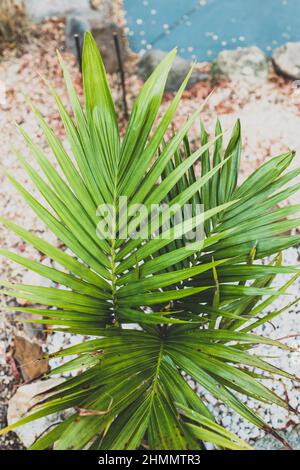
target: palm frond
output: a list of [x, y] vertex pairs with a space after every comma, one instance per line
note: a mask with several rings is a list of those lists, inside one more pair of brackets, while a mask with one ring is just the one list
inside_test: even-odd
[[[25, 257], [0, 249], [1, 255], [65, 287], [61, 289], [0, 282], [3, 294], [24, 299], [47, 308], [12, 307], [7, 309], [44, 317], [30, 320], [49, 325], [55, 330], [95, 337], [47, 357], [77, 356], [49, 373], [79, 372], [48, 392], [27, 416], [1, 431], [6, 432], [18, 426], [59, 411], [71, 410], [69, 417], [37, 441], [31, 449], [44, 449], [52, 446], [56, 449], [136, 449], [146, 444], [150, 449], [198, 449], [207, 441], [219, 448], [248, 449], [249, 445], [219, 425], [203, 401], [186, 381], [188, 375], [206, 390], [255, 425], [281, 439], [236, 393], [292, 410], [291, 406], [264, 385], [252, 370], [293, 379], [297, 378], [250, 352], [256, 344], [288, 348], [279, 342], [249, 332], [285, 310], [263, 313], [278, 295], [284, 295], [300, 274], [298, 266], [282, 266], [279, 252], [298, 243], [300, 235], [285, 235], [299, 225], [299, 204], [278, 209], [277, 205], [299, 189], [299, 184], [291, 184], [300, 170], [285, 172], [295, 156], [292, 151], [269, 160], [238, 186], [238, 179], [241, 154], [241, 126], [238, 120], [225, 150], [221, 125], [217, 121], [214, 139], [210, 140], [203, 124], [200, 131], [201, 147], [192, 150], [187, 132], [197, 120], [205, 102], [168, 141], [165, 137], [190, 76], [190, 71], [162, 118], [156, 123], [165, 85], [176, 51], [170, 52], [144, 85], [133, 107], [124, 139], [120, 138], [116, 113], [101, 57], [91, 34], [86, 34], [83, 55], [83, 80], [85, 109], [81, 106], [63, 59], [59, 57], [75, 119], [68, 113], [55, 90], [49, 85], [59, 111], [72, 151], [70, 156], [33, 104], [32, 108], [60, 167], [57, 171], [44, 153], [24, 130], [19, 129], [42, 171], [43, 177], [18, 153], [19, 161], [50, 208], [39, 202], [11, 175], [6, 175], [42, 221], [64, 244], [69, 252], [62, 250], [1, 216], [0, 222], [57, 263], [55, 268], [47, 267]], [[97, 209], [101, 204], [109, 204], [119, 217], [124, 207], [119, 202], [121, 196], [127, 196], [130, 205], [149, 207], [154, 204], [176, 205], [182, 215], [185, 203], [191, 205], [191, 212], [183, 227], [172, 213], [167, 218], [170, 228], [166, 231], [163, 217], [156, 215], [156, 236], [148, 228], [145, 236], [139, 238], [121, 237], [123, 223], [118, 221], [115, 236], [100, 238], [97, 230], [99, 219]], [[200, 203], [205, 207], [200, 221], [204, 226], [204, 238], [193, 243], [189, 242], [188, 233], [199, 226], [196, 208]], [[276, 274], [294, 275], [279, 290], [271, 287]], [[149, 218], [130, 216], [131, 232]], [[258, 260], [271, 255], [277, 255], [269, 264], [262, 265]], [[196, 164], [201, 166], [200, 178], [196, 177]], [[138, 330], [132, 328], [133, 323], [138, 324]]]

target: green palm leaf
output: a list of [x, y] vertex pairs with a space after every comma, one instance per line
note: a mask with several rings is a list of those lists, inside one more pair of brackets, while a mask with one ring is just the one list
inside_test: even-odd
[[[24, 130], [20, 131], [42, 171], [43, 177], [17, 152], [19, 160], [48, 206], [39, 202], [11, 175], [4, 170], [11, 182], [44, 223], [65, 245], [66, 249], [59, 249], [1, 216], [0, 222], [57, 263], [54, 269], [4, 249], [0, 250], [1, 255], [55, 282], [63, 288], [47, 288], [0, 281], [1, 292], [9, 297], [23, 298], [36, 305], [29, 307], [7, 307], [7, 311], [21, 311], [34, 316], [30, 321], [50, 325], [55, 330], [94, 337], [47, 357], [73, 356], [70, 360], [50, 371], [49, 375], [73, 371], [78, 373], [49, 391], [25, 417], [0, 432], [5, 432], [44, 416], [69, 409], [71, 414], [34, 444], [31, 449], [44, 449], [52, 446], [56, 449], [136, 449], [143, 445], [153, 449], [198, 449], [208, 441], [218, 448], [249, 450], [249, 445], [217, 423], [201, 398], [189, 385], [186, 376], [190, 376], [210, 393], [255, 425], [281, 439], [236, 393], [292, 410], [290, 406], [260, 382], [262, 373], [297, 380], [294, 376], [250, 352], [258, 344], [289, 349], [280, 342], [248, 333], [286, 310], [264, 312], [277, 296], [290, 294], [288, 289], [300, 274], [298, 266], [282, 266], [278, 252], [299, 242], [299, 236], [285, 234], [299, 226], [299, 205], [274, 208], [299, 189], [299, 184], [291, 184], [300, 170], [285, 172], [295, 156], [292, 151], [271, 159], [247, 178], [241, 186], [237, 186], [241, 152], [241, 124], [237, 121], [227, 148], [223, 148], [222, 128], [218, 120], [212, 141], [202, 124], [200, 134], [201, 148], [194, 148], [189, 142], [188, 132], [203, 108], [204, 102], [169, 140], [166, 135], [192, 71], [187, 76], [161, 119], [157, 119], [165, 85], [176, 51], [170, 52], [144, 85], [133, 107], [124, 138], [120, 138], [117, 117], [102, 60], [92, 36], [86, 33], [83, 54], [83, 82], [85, 106], [81, 106], [65, 64], [59, 55], [74, 117], [70, 115], [54, 89], [48, 84], [60, 114], [72, 152], [68, 154], [57, 137], [33, 104], [33, 110], [59, 166], [57, 171], [42, 150]], [[122, 236], [124, 225], [121, 216], [125, 206], [120, 198], [126, 196], [129, 207], [142, 205], [149, 211], [154, 203], [178, 207], [176, 213], [157, 213], [154, 218], [156, 230], [148, 226], [143, 236], [134, 238], [130, 235], [144, 223], [149, 222], [149, 212], [137, 219], [135, 212], [129, 216], [131, 231]], [[104, 204], [118, 217], [113, 236], [99, 237], [99, 206]], [[294, 275], [279, 289], [272, 288], [272, 282], [277, 274]], [[203, 225], [204, 230], [202, 239], [190, 242], [189, 233]], [[187, 203], [191, 207], [183, 226], [176, 217], [183, 214]], [[261, 264], [259, 260], [268, 255], [277, 255], [269, 264]], [[199, 203], [203, 209], [200, 220], [196, 213]], [[201, 165], [200, 177], [196, 177], [195, 165]], [[287, 297], [287, 308], [296, 301]]]

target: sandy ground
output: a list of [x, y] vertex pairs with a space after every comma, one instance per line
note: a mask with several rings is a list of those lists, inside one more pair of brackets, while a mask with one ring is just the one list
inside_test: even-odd
[[[0, 163], [38, 198], [39, 196], [13, 154], [12, 146], [17, 147], [33, 163], [33, 158], [29, 155], [21, 137], [16, 130], [15, 123], [21, 124], [46, 149], [40, 130], [23, 94], [27, 95], [38, 105], [39, 109], [58, 135], [64, 140], [64, 133], [52, 99], [38, 72], [52, 82], [66, 104], [67, 100], [62, 78], [57, 65], [55, 50], [59, 48], [68, 64], [79, 92], [81, 93], [80, 76], [74, 57], [64, 51], [63, 23], [57, 21], [50, 21], [36, 28], [34, 35], [28, 44], [23, 45], [22, 51], [7, 51], [0, 63], [0, 79], [5, 88], [0, 98], [0, 118], [1, 142]], [[269, 81], [263, 85], [250, 89], [245, 86], [222, 82], [217, 86], [203, 114], [203, 121], [211, 132], [218, 114], [225, 129], [231, 128], [237, 117], [241, 118], [244, 145], [241, 174], [242, 178], [267, 159], [290, 148], [298, 151], [294, 166], [300, 163], [300, 95], [291, 83], [277, 77], [271, 71]], [[0, 199], [1, 215], [10, 219], [55, 243], [56, 239], [35, 216], [4, 176], [0, 173]], [[10, 357], [15, 327], [3, 315], [0, 319], [0, 375], [4, 377], [0, 392], [0, 398], [4, 411], [8, 400], [14, 391], [14, 387], [20, 378], [7, 358]], [[181, 106], [175, 121], [175, 126], [180, 126], [191, 112], [197, 107], [213, 88], [210, 83], [200, 83], [185, 93]], [[300, 319], [297, 306], [276, 322], [275, 331], [273, 327], [264, 332], [275, 338], [300, 332]], [[226, 412], [223, 407], [208, 399], [211, 407], [217, 409], [221, 421], [246, 439], [257, 437], [259, 433], [249, 426], [244, 424], [235, 416]], [[0, 236], [0, 245], [19, 253], [23, 253], [41, 261], [42, 256], [5, 228], [1, 227]], [[1, 258], [0, 263], [0, 277], [19, 282], [26, 274], [25, 270]], [[278, 428], [282, 428], [295, 419], [288, 415], [280, 413], [272, 408], [266, 409], [259, 407], [266, 419]], [[128, 102], [130, 107], [141, 83], [132, 71], [132, 63], [127, 78]], [[283, 382], [279, 392], [292, 398], [292, 405], [296, 407], [299, 394], [295, 384]], [[275, 360], [275, 363], [299, 373], [299, 361], [283, 355]], [[122, 116], [120, 91], [117, 76], [109, 77], [119, 112]], [[10, 437], [0, 442], [0, 449], [19, 446], [18, 441]], [[285, 254], [287, 262], [293, 264], [297, 263], [299, 254], [295, 248]], [[60, 342], [59, 337], [53, 335], [46, 340], [50, 350]], [[199, 138], [199, 125], [192, 128], [192, 137]], [[172, 96], [167, 94], [162, 108], [164, 110]], [[295, 286], [294, 294], [300, 287]], [[64, 336], [63, 343], [68, 340]], [[295, 342], [295, 339], [286, 340]]]

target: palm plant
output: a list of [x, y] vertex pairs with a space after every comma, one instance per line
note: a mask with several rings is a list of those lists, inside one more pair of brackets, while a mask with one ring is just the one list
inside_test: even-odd
[[[299, 243], [299, 235], [285, 235], [300, 222], [291, 216], [299, 210], [299, 205], [278, 208], [278, 204], [299, 189], [299, 184], [289, 185], [300, 170], [285, 172], [295, 155], [291, 152], [272, 158], [237, 187], [241, 149], [240, 123], [236, 124], [227, 148], [223, 151], [221, 123], [216, 123], [216, 137], [211, 143], [202, 125], [200, 147], [192, 152], [187, 135], [202, 109], [197, 110], [168, 141], [165, 137], [190, 76], [190, 72], [159, 122], [154, 127], [168, 74], [176, 51], [169, 53], [144, 85], [133, 107], [125, 135], [121, 142], [115, 111], [102, 61], [92, 36], [86, 34], [83, 55], [84, 112], [81, 106], [64, 63], [60, 59], [75, 120], [69, 115], [56, 92], [50, 86], [63, 122], [74, 158], [69, 156], [59, 140], [33, 105], [34, 111], [61, 170], [56, 171], [42, 151], [24, 130], [20, 130], [44, 174], [43, 179], [19, 152], [19, 160], [51, 209], [46, 208], [9, 174], [8, 178], [40, 218], [63, 243], [68, 250], [59, 249], [12, 222], [1, 217], [2, 223], [54, 261], [61, 269], [47, 266], [3, 249], [2, 255], [65, 287], [61, 289], [1, 282], [3, 294], [25, 299], [48, 308], [10, 307], [14, 310], [45, 317], [34, 321], [50, 325], [56, 329], [93, 338], [46, 357], [77, 356], [49, 373], [54, 374], [78, 370], [77, 374], [55, 387], [20, 421], [6, 428], [3, 432], [53, 413], [69, 410], [67, 417], [36, 442], [31, 449], [44, 449], [52, 446], [56, 449], [136, 449], [143, 446], [153, 449], [199, 449], [209, 442], [222, 449], [249, 449], [249, 445], [218, 424], [204, 402], [190, 385], [190, 377], [205, 390], [255, 425], [282, 440], [240, 397], [245, 396], [293, 410], [286, 402], [261, 383], [261, 379], [276, 376], [296, 378], [249, 351], [261, 344], [287, 349], [281, 342], [253, 334], [253, 330], [282, 312], [264, 310], [279, 296], [284, 294], [300, 273], [296, 266], [282, 266], [280, 251]], [[187, 202], [193, 207], [184, 229], [171, 213], [168, 238], [163, 237], [163, 220], [158, 216], [159, 235], [144, 238], [120, 237], [120, 223], [115, 237], [99, 238], [97, 206], [108, 203], [119, 213], [119, 196], [126, 196], [130, 204], [176, 204], [181, 209]], [[191, 243], [186, 235], [199, 224], [195, 206], [204, 204], [204, 239]], [[278, 273], [294, 274], [280, 289], [271, 288], [272, 281]], [[201, 176], [196, 178], [195, 165], [201, 162]], [[132, 216], [131, 225], [135, 229], [140, 223]], [[258, 260], [272, 255], [271, 261], [263, 263]]]

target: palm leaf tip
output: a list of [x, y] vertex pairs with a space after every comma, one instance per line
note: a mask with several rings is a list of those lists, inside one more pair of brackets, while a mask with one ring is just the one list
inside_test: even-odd
[[[199, 137], [202, 147], [196, 148], [189, 140], [188, 131], [198, 118], [201, 108], [167, 141], [166, 134], [178, 107], [191, 71], [156, 126], [166, 81], [177, 50], [172, 50], [145, 83], [133, 107], [124, 138], [120, 137], [116, 113], [102, 59], [92, 35], [86, 33], [83, 51], [83, 82], [85, 106], [81, 105], [63, 59], [59, 56], [72, 108], [72, 117], [55, 91], [50, 87], [60, 114], [72, 152], [71, 156], [34, 106], [34, 111], [61, 170], [56, 170], [42, 150], [25, 131], [20, 130], [43, 173], [43, 178], [19, 153], [19, 159], [46, 203], [37, 201], [12, 175], [7, 176], [29, 205], [67, 249], [60, 249], [33, 233], [2, 217], [0, 222], [53, 261], [53, 266], [49, 267], [4, 249], [0, 250], [1, 255], [55, 282], [64, 289], [1, 282], [1, 292], [9, 297], [23, 298], [34, 305], [6, 309], [24, 312], [56, 330], [92, 338], [55, 353], [53, 357], [72, 356], [49, 374], [77, 372], [52, 390], [50, 396], [21, 420], [2, 430], [0, 434], [50, 414], [70, 410], [70, 416], [37, 440], [31, 449], [137, 449], [144, 445], [151, 449], [200, 449], [206, 441], [221, 449], [248, 450], [250, 446], [234, 434], [220, 426], [202, 398], [193, 389], [188, 377], [253, 425], [281, 439], [240, 396], [291, 409], [283, 400], [261, 382], [263, 374], [295, 378], [250, 351], [257, 345], [289, 348], [278, 341], [253, 334], [252, 330], [284, 312], [285, 308], [269, 312], [269, 307], [278, 296], [284, 295], [299, 275], [297, 266], [283, 266], [278, 252], [299, 243], [299, 236], [285, 234], [299, 224], [298, 218], [284, 220], [297, 212], [298, 206], [280, 209], [275, 207], [300, 188], [292, 183], [300, 170], [286, 171], [294, 156], [292, 152], [275, 157], [254, 172], [238, 187], [238, 179], [242, 148], [240, 121], [235, 125], [228, 145], [224, 147], [222, 125], [217, 121], [213, 140], [202, 125]], [[168, 239], [118, 237], [120, 225], [115, 237], [100, 239], [97, 235], [97, 206], [108, 203], [118, 212], [118, 197], [125, 195], [131, 204], [177, 203], [181, 212], [188, 203], [191, 209], [186, 228], [180, 228], [171, 214], [169, 220], [171, 231]], [[204, 206], [203, 222], [204, 226], [203, 240], [190, 244], [187, 233], [194, 228], [197, 204]], [[275, 291], [272, 284], [277, 274], [294, 275]], [[261, 265], [260, 260], [274, 254], [275, 259]], [[202, 167], [198, 178], [195, 168], [199, 163]]]

